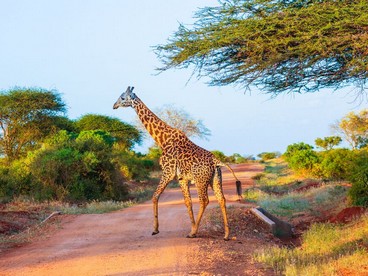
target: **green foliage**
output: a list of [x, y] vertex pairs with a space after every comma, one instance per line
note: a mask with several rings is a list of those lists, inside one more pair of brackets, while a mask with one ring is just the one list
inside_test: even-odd
[[352, 182], [352, 186], [349, 192], [349, 194], [353, 204], [368, 207], [368, 150], [362, 150], [357, 153], [354, 161], [354, 165], [352, 168], [350, 176], [350, 181]]
[[53, 137], [49, 138], [42, 148], [29, 154], [25, 162], [28, 166], [27, 170], [32, 176], [33, 182], [38, 184], [38, 189], [33, 190], [33, 196], [40, 200], [49, 199], [53, 199], [75, 201], [99, 199], [108, 199], [119, 200], [123, 199], [127, 196], [127, 192], [117, 164], [113, 162], [114, 158], [113, 149], [113, 139], [108, 133], [98, 130], [96, 131], [83, 131], [78, 135], [64, 131], [61, 131]]
[[325, 150], [329, 150], [333, 148], [335, 146], [339, 145], [342, 141], [341, 137], [337, 136], [332, 136], [328, 137], [322, 138], [317, 138], [315, 141], [316, 146], [317, 146]]
[[263, 152], [257, 155], [257, 156], [263, 160], [261, 161], [265, 161], [279, 157], [281, 155], [277, 152]]
[[302, 143], [297, 143], [289, 145], [284, 155], [285, 158], [288, 163], [290, 168], [296, 172], [302, 174], [311, 173], [315, 165], [319, 160], [317, 154], [313, 149], [313, 146], [300, 142]]
[[12, 198], [16, 196], [25, 195], [30, 193], [33, 189], [35, 185], [33, 184], [32, 179], [26, 164], [21, 160], [17, 160], [8, 165], [0, 164], [0, 199], [3, 201], [7, 201]]
[[243, 156], [238, 153], [234, 153], [233, 155], [227, 157], [226, 159], [228, 163], [233, 163], [238, 164], [245, 163], [252, 159], [253, 158], [249, 156], [247, 157]]
[[140, 132], [133, 126], [123, 122], [119, 119], [101, 115], [93, 114], [87, 114], [75, 121], [75, 126], [78, 131], [93, 130], [103, 130], [107, 132], [114, 138], [114, 142], [117, 144], [120, 149], [131, 149], [135, 144], [139, 144], [142, 140], [142, 136]]
[[368, 109], [363, 109], [358, 113], [350, 112], [334, 125], [332, 126], [337, 132], [342, 134], [346, 140], [351, 146], [354, 149], [362, 148], [367, 145], [368, 137]]
[[212, 151], [211, 151], [215, 157], [219, 160], [223, 162], [226, 162], [226, 158], [227, 158], [225, 154], [223, 152], [216, 150]]
[[325, 179], [336, 180], [344, 180], [348, 179], [351, 170], [353, 165], [353, 161], [356, 155], [351, 151], [347, 149], [334, 149], [320, 153], [320, 162], [318, 166], [318, 173], [316, 168], [315, 174], [319, 174], [319, 176]]
[[155, 161], [147, 157], [143, 157], [139, 156], [130, 150], [129, 152], [121, 152], [115, 157], [117, 161], [120, 166], [120, 171], [125, 178], [131, 180], [148, 180], [150, 172], [154, 169], [155, 165]]
[[150, 147], [148, 152], [146, 156], [149, 160], [152, 160], [153, 164], [153, 169], [158, 170], [160, 169], [159, 160], [162, 155], [162, 151], [159, 147], [153, 146], [151, 147]]
[[337, 88], [354, 83], [362, 92], [367, 86], [367, 57], [368, 41], [367, 36], [368, 2], [360, 0], [343, 1], [325, 0], [294, 0], [290, 1], [256, 0], [228, 0], [219, 2], [220, 6], [200, 8], [195, 15], [197, 21], [189, 28], [182, 24], [165, 45], [156, 45], [156, 53], [165, 65], [159, 70], [166, 70], [172, 68], [187, 68], [192, 64], [199, 77], [209, 77], [211, 85], [239, 84], [246, 86], [253, 84], [275, 94], [287, 91], [292, 92], [313, 92], [325, 87]]
[[211, 151], [214, 155], [216, 158], [222, 162], [227, 163], [239, 164], [249, 162], [250, 160], [254, 160], [252, 156], [246, 156], [248, 157], [243, 156], [238, 153], [235, 153], [229, 156], [227, 156], [222, 152], [218, 150], [213, 150], [215, 151]]
[[49, 91], [37, 88], [16, 88], [6, 91], [0, 91], [0, 153], [4, 154], [9, 162], [24, 156], [28, 150], [36, 148], [40, 140], [47, 136], [53, 131], [58, 130], [62, 123], [66, 124], [67, 119], [57, 116], [61, 113], [65, 111], [65, 105], [57, 91]]

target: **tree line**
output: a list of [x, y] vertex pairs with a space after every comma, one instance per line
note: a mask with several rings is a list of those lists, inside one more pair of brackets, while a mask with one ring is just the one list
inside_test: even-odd
[[344, 138], [352, 148], [336, 148], [344, 140], [339, 136], [333, 136], [315, 139], [315, 145], [321, 150], [316, 150], [312, 145], [301, 142], [289, 145], [283, 156], [288, 163], [290, 168], [300, 175], [318, 178], [327, 181], [331, 180], [336, 181], [348, 181], [353, 185], [349, 191], [350, 197], [353, 204], [359, 205], [368, 206], [368, 109], [365, 109], [358, 113], [352, 112], [348, 114], [332, 127], [339, 132], [337, 133], [343, 134]]
[[29, 196], [37, 200], [63, 200], [76, 201], [98, 199], [124, 200], [128, 195], [124, 181], [131, 179], [146, 180], [155, 162], [148, 157], [137, 153], [132, 150], [133, 146], [140, 143], [142, 139], [142, 134], [137, 128], [116, 118], [95, 114], [87, 114], [76, 120], [72, 120], [65, 116], [66, 106], [58, 92], [54, 90], [48, 90], [37, 88], [16, 88], [0, 92], [0, 199], [7, 200], [20, 196]]

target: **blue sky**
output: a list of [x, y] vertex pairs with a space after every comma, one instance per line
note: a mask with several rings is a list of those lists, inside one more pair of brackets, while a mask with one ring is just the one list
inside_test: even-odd
[[[325, 90], [311, 94], [285, 95], [272, 99], [256, 89], [246, 93], [238, 87], [207, 87], [205, 79], [192, 79], [188, 82], [192, 70], [173, 70], [157, 75], [155, 69], [161, 65], [153, 51], [152, 46], [165, 43], [169, 36], [178, 29], [179, 22], [193, 24], [193, 15], [198, 7], [217, 5], [217, 1], [212, 0], [160, 1], [87, 0], [0, 0], [0, 90], [6, 90], [14, 86], [39, 87], [47, 89], [58, 89], [68, 106], [68, 116], [73, 119], [87, 113], [94, 113], [112, 116], [127, 122], [134, 122], [136, 113], [131, 109], [112, 110], [112, 105], [120, 94], [130, 85], [135, 86], [135, 93], [153, 110], [165, 105], [172, 104], [185, 110], [195, 118], [200, 119], [213, 133], [208, 141], [194, 140], [197, 144], [210, 150], [221, 150], [226, 154], [239, 153], [244, 155], [257, 154], [264, 151], [284, 151], [289, 144], [303, 141], [313, 145], [315, 138], [331, 135], [330, 125], [351, 111], [362, 110], [364, 106], [355, 101], [353, 87], [333, 92]], [[137, 149], [144, 152], [149, 142], [147, 142]]]

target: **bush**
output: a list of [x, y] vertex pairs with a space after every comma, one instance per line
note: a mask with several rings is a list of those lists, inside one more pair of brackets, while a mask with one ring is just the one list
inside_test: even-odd
[[1, 201], [10, 201], [13, 197], [17, 196], [26, 195], [30, 193], [37, 185], [32, 181], [32, 177], [25, 163], [21, 160], [16, 160], [18, 161], [13, 161], [10, 165], [6, 166], [1, 164], [0, 167], [0, 195]]
[[307, 174], [312, 174], [314, 167], [319, 161], [317, 153], [313, 150], [313, 146], [300, 142], [302, 143], [296, 143], [288, 146], [284, 156], [289, 165], [289, 167], [297, 173], [303, 175]]
[[222, 162], [227, 162], [227, 158], [225, 154], [222, 152], [217, 150], [213, 150], [215, 151], [212, 151], [213, 155], [219, 160]]
[[65, 131], [61, 131], [46, 142], [43, 148], [30, 154], [27, 161], [29, 164], [29, 171], [31, 172], [35, 182], [41, 183], [41, 188], [37, 193], [40, 200], [49, 199], [53, 199], [73, 201], [78, 201], [98, 199], [108, 199], [119, 200], [123, 199], [127, 196], [127, 192], [124, 187], [122, 178], [117, 165], [113, 160], [112, 140], [108, 133], [101, 131], [83, 131], [78, 135], [70, 134]]
[[130, 151], [131, 152], [126, 152], [120, 153], [117, 159], [120, 166], [120, 170], [123, 175], [126, 179], [133, 180], [147, 180], [151, 171], [157, 166], [154, 160], [150, 159], [146, 157], [141, 157], [134, 153]]
[[341, 180], [348, 179], [351, 168], [353, 164], [354, 157], [354, 153], [350, 150], [346, 149], [335, 149], [320, 153], [320, 157], [321, 161], [319, 165], [319, 170], [318, 174], [322, 177], [326, 179], [335, 180]]
[[362, 150], [357, 152], [351, 172], [350, 177], [349, 176], [352, 186], [349, 191], [349, 195], [351, 199], [353, 204], [368, 207], [368, 150]]
[[257, 155], [262, 161], [265, 161], [279, 157], [281, 155], [277, 152], [263, 152]]

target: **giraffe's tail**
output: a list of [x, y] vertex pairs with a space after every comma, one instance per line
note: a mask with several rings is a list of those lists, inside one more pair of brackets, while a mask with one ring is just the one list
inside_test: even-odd
[[242, 197], [242, 187], [241, 182], [237, 177], [231, 167], [227, 164], [218, 160], [216, 160], [216, 166], [223, 166], [227, 168], [232, 174], [236, 181], [236, 191], [239, 198], [239, 201]]

